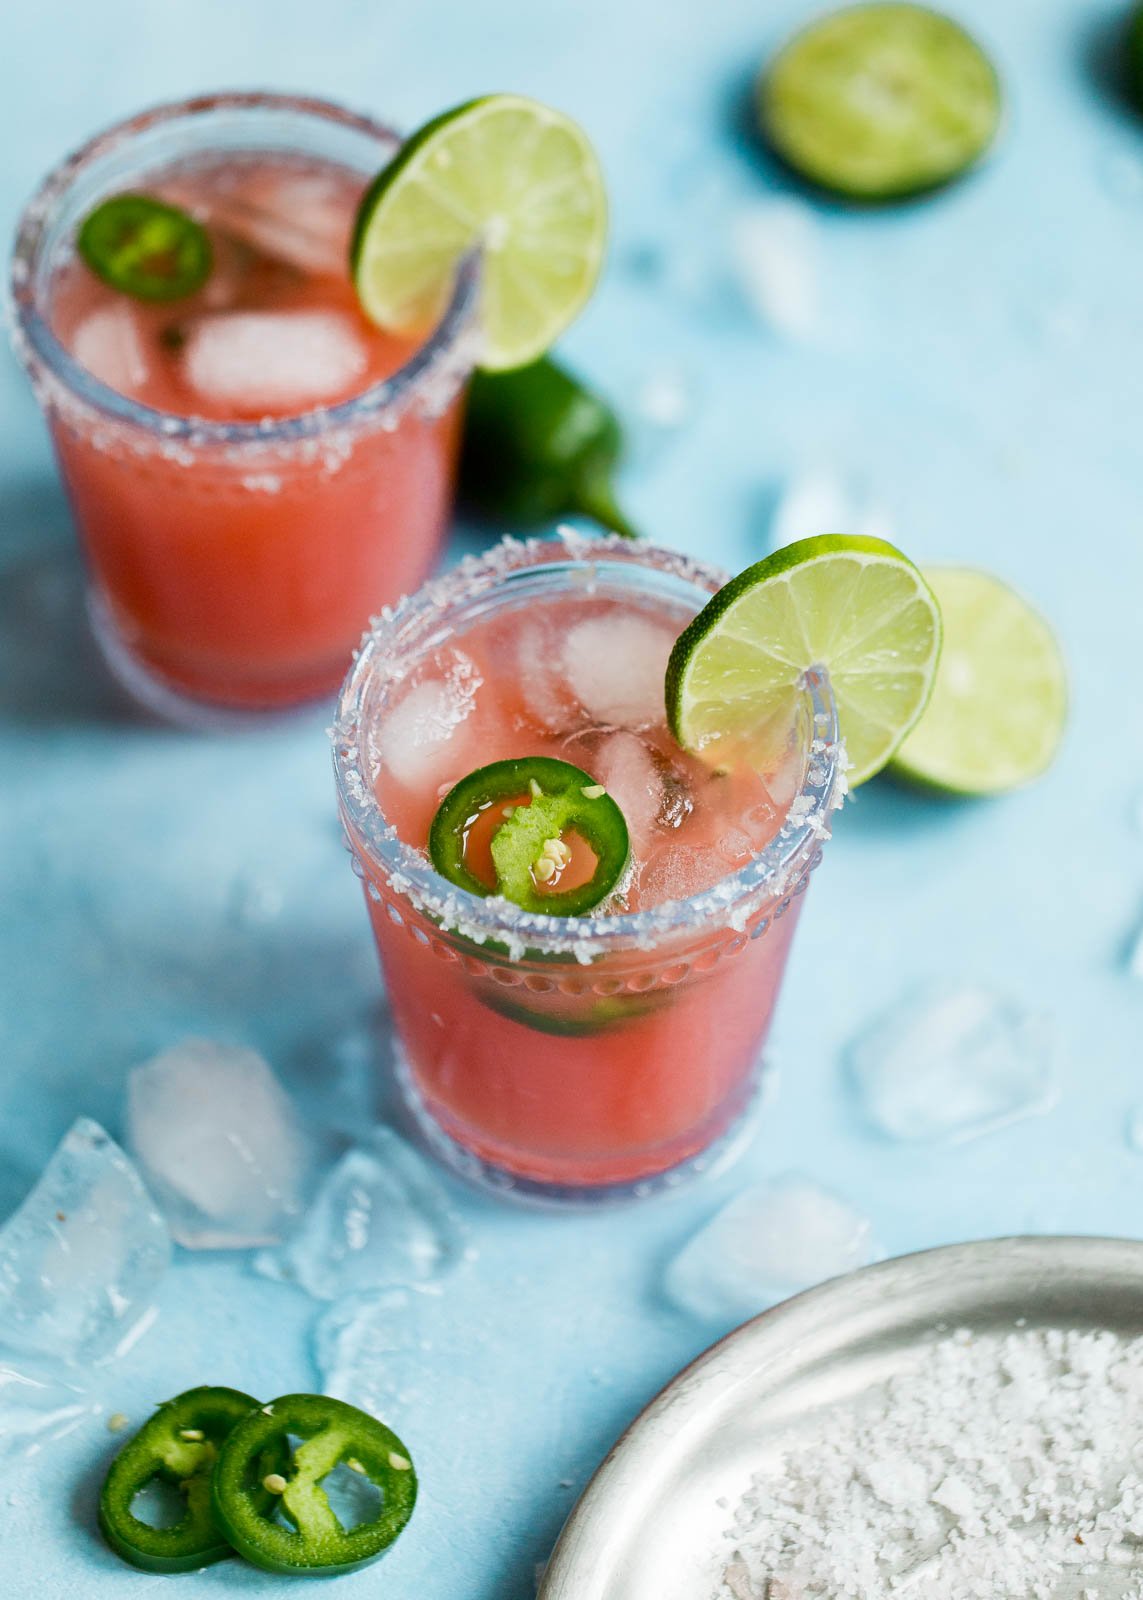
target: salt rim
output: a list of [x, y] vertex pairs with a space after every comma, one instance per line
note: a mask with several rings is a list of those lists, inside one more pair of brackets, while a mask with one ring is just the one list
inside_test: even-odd
[[409, 652], [406, 660], [383, 655], [402, 629], [494, 588], [515, 573], [576, 566], [589, 580], [601, 565], [651, 567], [712, 594], [729, 579], [725, 572], [677, 552], [613, 535], [586, 535], [564, 526], [553, 537], [522, 540], [506, 537], [482, 556], [470, 556], [372, 619], [339, 697], [336, 721], [330, 732], [338, 793], [351, 828], [393, 890], [437, 923], [481, 946], [492, 939], [506, 946], [510, 959], [521, 960], [527, 951], [569, 955], [585, 965], [607, 950], [650, 949], [669, 936], [711, 925], [742, 931], [764, 903], [784, 900], [819, 856], [821, 843], [830, 836], [830, 815], [845, 799], [847, 761], [838, 729], [836, 707], [825, 669], [813, 668], [804, 678], [815, 724], [802, 782], [779, 833], [756, 858], [702, 893], [637, 912], [566, 918], [526, 912], [501, 896], [478, 897], [453, 885], [434, 871], [424, 854], [400, 839], [377, 801], [363, 753], [369, 731], [363, 720], [367, 693], [376, 686], [399, 683], [421, 652]]
[[74, 413], [113, 430], [102, 442], [109, 446], [131, 430], [144, 430], [148, 448], [175, 459], [191, 460], [190, 450], [219, 445], [237, 460], [296, 444], [348, 457], [354, 435], [375, 428], [394, 430], [405, 410], [419, 400], [428, 416], [439, 415], [451, 400], [479, 355], [479, 251], [472, 252], [460, 264], [452, 299], [437, 327], [399, 370], [362, 393], [331, 407], [317, 407], [296, 416], [266, 421], [227, 423], [174, 415], [133, 401], [95, 378], [61, 344], [38, 309], [37, 275], [47, 234], [56, 211], [79, 174], [151, 130], [181, 117], [263, 110], [333, 123], [371, 138], [380, 146], [378, 166], [401, 145], [400, 136], [383, 124], [318, 98], [258, 92], [238, 92], [196, 97], [151, 108], [104, 130], [63, 160], [46, 176], [19, 220], [5, 308], [13, 350], [29, 375], [42, 408]]

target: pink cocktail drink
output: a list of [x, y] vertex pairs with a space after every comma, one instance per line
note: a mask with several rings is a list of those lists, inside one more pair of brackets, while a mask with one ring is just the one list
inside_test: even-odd
[[[545, 1193], [578, 1194], [637, 1186], [691, 1163], [733, 1128], [752, 1095], [803, 892], [819, 854], [837, 784], [834, 711], [827, 683], [813, 678], [789, 730], [762, 761], [724, 750], [711, 760], [682, 751], [665, 725], [663, 680], [672, 643], [724, 576], [667, 552], [617, 541], [513, 543], [427, 587], [375, 627], [343, 692], [335, 743], [343, 819], [366, 894], [396, 1023], [402, 1084], [431, 1137], [448, 1160], [502, 1185]], [[441, 797], [472, 770], [509, 758], [552, 757], [586, 771], [622, 808], [631, 838], [631, 864], [613, 896], [587, 916], [555, 918], [461, 890], [433, 871], [424, 848]]]
[[[452, 503], [463, 383], [467, 370], [476, 286], [465, 272], [441, 328], [422, 346], [382, 333], [362, 315], [349, 275], [349, 239], [362, 190], [397, 147], [387, 130], [322, 103], [267, 96], [228, 96], [162, 108], [102, 135], [50, 177], [22, 223], [14, 271], [18, 344], [42, 400], [90, 571], [92, 616], [112, 664], [142, 696], [173, 712], [198, 703], [241, 710], [273, 710], [334, 690], [368, 615], [421, 581], [436, 559]], [[74, 252], [77, 225], [106, 196], [126, 190], [178, 207], [205, 226], [214, 258], [210, 276], [195, 292], [170, 302], [149, 304], [107, 286]]]

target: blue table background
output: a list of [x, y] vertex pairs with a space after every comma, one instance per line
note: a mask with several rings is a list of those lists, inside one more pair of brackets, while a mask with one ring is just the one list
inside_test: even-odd
[[[338, 1595], [524, 1600], [580, 1485], [613, 1438], [655, 1389], [720, 1331], [671, 1312], [658, 1295], [662, 1263], [723, 1198], [751, 1177], [797, 1167], [863, 1206], [890, 1252], [1015, 1230], [1143, 1234], [1143, 1164], [1123, 1132], [1140, 1087], [1143, 986], [1126, 975], [1125, 949], [1143, 914], [1143, 723], [1138, 690], [1142, 610], [1143, 131], [1102, 80], [1102, 53], [1119, 8], [1081, 0], [957, 0], [996, 58], [1008, 85], [1009, 121], [993, 162], [964, 186], [920, 204], [864, 215], [815, 200], [824, 326], [814, 342], [784, 342], [760, 325], [731, 278], [728, 234], [740, 210], [790, 187], [748, 138], [740, 105], [752, 68], [808, 7], [729, 0], [703, 7], [678, 0], [416, 0], [244, 0], [45, 0], [7, 13], [1, 71], [0, 232], [7, 236], [36, 180], [68, 147], [139, 105], [211, 87], [274, 86], [328, 94], [407, 126], [476, 91], [515, 87], [579, 116], [603, 155], [613, 200], [613, 251], [606, 279], [566, 351], [628, 410], [649, 376], [677, 369], [693, 389], [693, 415], [674, 436], [639, 454], [623, 482], [633, 515], [660, 540], [738, 566], [766, 550], [768, 506], [788, 478], [816, 465], [863, 476], [890, 509], [899, 540], [917, 559], [981, 563], [1020, 583], [1057, 625], [1071, 663], [1073, 711], [1068, 743], [1051, 776], [1029, 792], [993, 804], [944, 803], [873, 785], [844, 816], [809, 900], [772, 1043], [780, 1088], [752, 1148], [730, 1175], [639, 1209], [563, 1218], [508, 1209], [456, 1190], [480, 1257], [451, 1282], [403, 1426], [427, 1470], [417, 1520], [381, 1571], [344, 1579]], [[0, 1214], [16, 1203], [75, 1114], [86, 1111], [120, 1133], [126, 1070], [156, 1048], [190, 1031], [256, 1044], [315, 1114], [352, 1124], [360, 1104], [359, 1068], [380, 998], [364, 911], [338, 840], [321, 718], [244, 738], [210, 739], [153, 727], [125, 707], [97, 665], [80, 619], [78, 561], [39, 414], [15, 361], [0, 366]], [[956, 1148], [893, 1147], [864, 1126], [841, 1077], [845, 1042], [916, 983], [947, 976], [990, 983], [1055, 1017], [1062, 1043], [1062, 1099], [1052, 1113]], [[105, 1403], [138, 1419], [154, 1400], [205, 1380], [272, 1394], [314, 1386], [311, 1302], [252, 1275], [243, 1258], [181, 1255], [161, 1290], [159, 1326], [106, 1381]], [[5, 1592], [18, 1600], [133, 1596], [165, 1583], [128, 1572], [102, 1550], [92, 1527], [93, 1495], [111, 1440], [96, 1422], [7, 1478], [0, 1503]], [[196, 1594], [279, 1592], [277, 1582], [232, 1565], [186, 1581]]]

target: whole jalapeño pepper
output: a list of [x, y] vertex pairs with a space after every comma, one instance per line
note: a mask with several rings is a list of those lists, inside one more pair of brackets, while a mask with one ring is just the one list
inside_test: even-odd
[[460, 472], [461, 496], [481, 514], [520, 526], [535, 526], [564, 515], [582, 513], [624, 538], [638, 535], [616, 504], [611, 480], [623, 446], [619, 421], [606, 403], [546, 355], [530, 365], [506, 372], [475, 372], [469, 391]]

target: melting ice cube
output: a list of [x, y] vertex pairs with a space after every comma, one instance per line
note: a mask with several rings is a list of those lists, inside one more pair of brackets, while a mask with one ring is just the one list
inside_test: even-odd
[[525, 623], [520, 629], [517, 642], [517, 680], [527, 716], [545, 731], [564, 731], [575, 723], [577, 707], [562, 675], [563, 634], [550, 626]]
[[346, 396], [366, 372], [369, 356], [351, 320], [336, 311], [230, 311], [203, 316], [189, 325], [182, 360], [187, 381], [206, 402], [245, 415], [257, 415], [261, 412], [298, 410]]
[[151, 1299], [170, 1258], [170, 1235], [131, 1161], [99, 1125], [84, 1117], [75, 1122], [45, 1168], [35, 1187], [0, 1231], [0, 1347], [82, 1367], [110, 1360], [128, 1350], [155, 1317]]
[[12, 1454], [30, 1454], [82, 1424], [93, 1412], [94, 1408], [79, 1389], [54, 1377], [41, 1376], [22, 1371], [0, 1354], [0, 1459]]
[[128, 1083], [128, 1141], [169, 1221], [174, 1239], [191, 1249], [240, 1248], [277, 1242], [301, 1208], [312, 1172], [313, 1152], [289, 1098], [266, 1062], [254, 1051], [199, 1039], [186, 1039], [133, 1070]]
[[874, 499], [865, 484], [828, 471], [814, 470], [791, 480], [778, 499], [771, 517], [770, 541], [775, 549], [805, 538], [825, 534], [859, 535], [891, 540], [894, 532], [889, 515]]
[[649, 749], [636, 734], [626, 731], [617, 731], [606, 736], [588, 763], [593, 776], [603, 785], [622, 810], [630, 831], [632, 850], [637, 860], [645, 856], [654, 834], [655, 825], [665, 806], [663, 777]]
[[729, 874], [734, 868], [717, 849], [671, 844], [659, 850], [641, 870], [638, 881], [639, 905], [645, 909], [669, 900], [680, 900], [704, 892]]
[[965, 1139], [1050, 1108], [1056, 1096], [1056, 1040], [1047, 1020], [986, 989], [967, 986], [920, 993], [877, 1022], [850, 1050], [850, 1070], [871, 1122], [891, 1137], [910, 1140]]
[[441, 676], [428, 677], [407, 691], [383, 719], [378, 736], [379, 755], [390, 773], [399, 781], [412, 788], [441, 778], [446, 768], [456, 767], [456, 779], [464, 773], [463, 754], [452, 747], [457, 731], [473, 712], [483, 679], [472, 660], [457, 649], [440, 651]]
[[344, 187], [321, 173], [270, 169], [243, 171], [236, 169], [228, 189], [217, 184], [204, 201], [201, 194], [175, 193], [176, 186], [170, 184], [165, 191], [175, 204], [192, 202], [196, 211], [205, 214], [210, 225], [277, 261], [305, 273], [344, 276], [355, 207], [348, 203]]
[[601, 724], [630, 727], [646, 726], [662, 719], [665, 671], [675, 636], [669, 629], [638, 614], [612, 614], [587, 617], [573, 627], [564, 642], [563, 661], [568, 683], [585, 710]]
[[687, 1243], [668, 1269], [666, 1287], [670, 1300], [697, 1317], [714, 1321], [740, 1320], [808, 1287], [865, 1265], [878, 1256], [869, 1220], [844, 1201], [803, 1175], [791, 1173], [742, 1191]]
[[138, 392], [147, 381], [148, 369], [143, 341], [133, 310], [125, 303], [91, 312], [77, 327], [71, 341], [72, 352], [76, 360], [101, 382], [120, 393], [129, 396]]
[[296, 1282], [317, 1299], [333, 1299], [396, 1285], [409, 1285], [434, 1279], [456, 1262], [462, 1249], [462, 1230], [434, 1173], [416, 1151], [386, 1127], [375, 1128], [367, 1142], [347, 1153], [324, 1181], [296, 1234], [281, 1251], [260, 1256], [256, 1266], [267, 1276]]
[[815, 338], [820, 331], [819, 250], [818, 231], [811, 209], [796, 200], [778, 199], [755, 203], [739, 212], [733, 220], [731, 234], [731, 261], [744, 296], [757, 317], [775, 333], [795, 341]]

